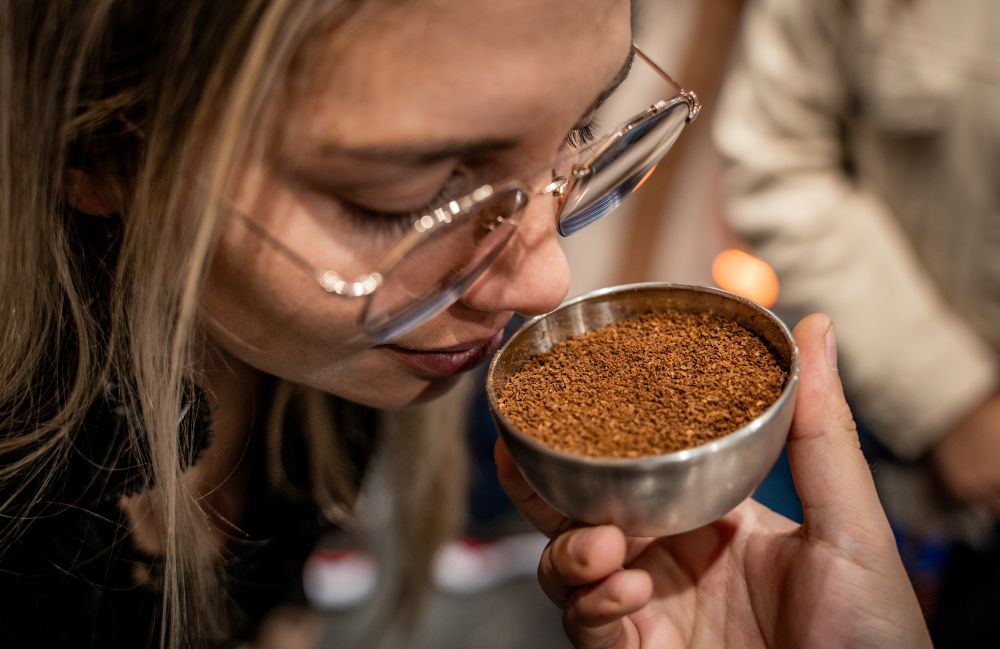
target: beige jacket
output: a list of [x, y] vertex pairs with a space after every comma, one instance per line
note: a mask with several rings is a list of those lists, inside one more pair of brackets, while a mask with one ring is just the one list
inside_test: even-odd
[[[1000, 4], [995, 0], [751, 0], [746, 9], [742, 44], [723, 95], [715, 125], [716, 142], [729, 163], [729, 222], [777, 271], [783, 285], [778, 309], [795, 315], [821, 309], [834, 317], [838, 334], [842, 372], [858, 417], [900, 458], [918, 459], [975, 405], [997, 389], [1000, 360], [1000, 46]], [[909, 503], [917, 489], [930, 498], [931, 484], [894, 479], [891, 467], [880, 485], [903, 517], [926, 517]]]

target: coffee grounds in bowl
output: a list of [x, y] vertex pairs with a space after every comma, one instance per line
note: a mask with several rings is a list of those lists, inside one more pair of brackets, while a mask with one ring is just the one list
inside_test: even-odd
[[531, 359], [508, 379], [497, 398], [499, 410], [521, 431], [551, 447], [570, 453], [599, 457], [634, 457], [656, 455], [694, 447], [727, 435], [759, 416], [779, 397], [788, 373], [759, 337], [731, 320], [710, 313], [657, 312], [626, 319], [558, 343], [550, 350]]

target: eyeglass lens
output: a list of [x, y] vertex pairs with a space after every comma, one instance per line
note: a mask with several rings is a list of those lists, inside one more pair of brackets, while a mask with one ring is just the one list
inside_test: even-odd
[[382, 274], [382, 284], [371, 296], [362, 316], [363, 326], [370, 337], [380, 342], [392, 339], [431, 317], [457, 300], [501, 251], [515, 230], [519, 213], [527, 201], [527, 194], [519, 189], [511, 188], [492, 195], [458, 216], [447, 226], [432, 231]]
[[[594, 111], [587, 130], [593, 138], [591, 146], [582, 148], [577, 155], [556, 165], [556, 174], [570, 179], [559, 205], [558, 231], [564, 236], [572, 235], [615, 209], [646, 179], [679, 136], [691, 115], [689, 103], [678, 96], [664, 101], [665, 81], [653, 67], [645, 64], [637, 58], [629, 74], [612, 97]], [[519, 189], [506, 189], [456, 216], [452, 224], [429, 232], [387, 269], [381, 269], [382, 283], [369, 297], [361, 320], [366, 331], [376, 341], [390, 340], [421, 324], [456, 301], [500, 253], [513, 234], [519, 213], [527, 201], [527, 194]]]
[[[362, 317], [363, 325], [370, 338], [387, 342], [429, 319], [458, 299], [486, 267], [497, 257], [516, 227], [518, 214], [527, 201], [527, 195], [519, 189], [509, 189], [493, 196], [460, 216], [448, 227], [443, 227], [423, 239], [383, 273], [382, 285], [371, 296]], [[679, 101], [673, 105], [636, 119], [589, 162], [590, 174], [575, 181], [568, 190], [558, 225], [559, 232], [565, 236], [575, 233], [610, 212], [642, 184], [679, 136], [689, 116], [687, 103]]]
[[572, 183], [563, 201], [563, 206], [558, 225], [559, 232], [564, 236], [574, 234], [615, 209], [633, 192], [638, 189], [679, 136], [688, 118], [689, 110], [687, 102], [680, 101], [646, 118], [636, 120], [593, 159], [589, 163], [590, 173]]

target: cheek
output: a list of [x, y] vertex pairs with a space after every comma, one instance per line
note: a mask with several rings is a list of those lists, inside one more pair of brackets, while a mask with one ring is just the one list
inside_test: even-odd
[[[267, 235], [254, 230], [246, 220], [234, 214], [223, 225], [204, 289], [203, 308], [206, 315], [247, 347], [259, 349], [278, 347], [341, 347], [343, 341], [357, 334], [355, 325], [363, 305], [357, 300], [343, 299], [325, 293], [305, 265], [335, 269], [352, 261], [348, 252], [356, 246], [342, 244], [343, 236], [304, 206], [297, 195], [281, 187], [259, 167], [253, 167], [245, 173], [233, 203]], [[281, 251], [286, 245], [293, 255]]]
[[238, 223], [229, 222], [224, 228], [202, 295], [202, 325], [209, 340], [224, 352], [265, 373], [373, 407], [401, 407], [433, 398], [449, 388], [455, 379], [427, 379], [415, 375], [393, 359], [386, 350], [373, 347], [362, 335], [358, 322], [364, 300], [344, 299], [328, 295], [305, 273]]
[[378, 408], [397, 408], [409, 406], [437, 397], [452, 387], [459, 377], [429, 379], [416, 375], [393, 359], [385, 349], [373, 348], [357, 336], [356, 314], [315, 309], [311, 301], [316, 297], [292, 299], [293, 291], [275, 292], [255, 285], [251, 279], [242, 278], [240, 291], [229, 290], [225, 271], [216, 266], [204, 293], [202, 322], [206, 336], [225, 354], [270, 375], [320, 390], [363, 405]]
[[330, 365], [349, 352], [348, 342], [360, 333], [356, 324], [362, 305], [359, 301], [342, 299], [326, 294], [307, 273], [261, 240], [235, 219], [224, 227], [205, 285], [202, 300], [202, 310], [209, 327], [222, 339], [218, 341], [232, 353], [257, 356], [252, 364], [268, 371], [275, 371], [270, 365], [304, 361], [309, 365]]

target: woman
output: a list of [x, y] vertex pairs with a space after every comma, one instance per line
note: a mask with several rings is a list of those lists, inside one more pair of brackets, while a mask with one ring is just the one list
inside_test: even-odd
[[[405, 429], [405, 408], [440, 394], [491, 352], [512, 312], [537, 313], [556, 307], [567, 289], [567, 269], [552, 227], [558, 203], [561, 229], [570, 233], [607, 209], [565, 178], [585, 142], [600, 131], [592, 117], [633, 64], [628, 1], [577, 2], [293, 1], [151, 3], [96, 1], [4, 4], [0, 94], [4, 336], [0, 400], [3, 580], [0, 628], [10, 646], [211, 646], [246, 637], [297, 576], [303, 558], [324, 525], [352, 526], [358, 485], [369, 468], [393, 486], [397, 540], [385, 554], [399, 576], [392, 605], [412, 603], [435, 546], [449, 531], [457, 445], [448, 438]], [[624, 541], [612, 530], [599, 528], [559, 535], [543, 559], [543, 584], [561, 603], [568, 592], [567, 629], [582, 647], [641, 603], [643, 621], [668, 624], [672, 612], [649, 598], [649, 584], [668, 585], [675, 571], [652, 561], [630, 588]], [[881, 639], [922, 632], [857, 456], [844, 493], [855, 494], [874, 531], [818, 527], [802, 539], [853, 539], [876, 554], [875, 592], [899, 594]], [[804, 380], [804, 454], [816, 468], [804, 474], [815, 492], [831, 472], [809, 439], [828, 417], [840, 443], [851, 437], [830, 370], [821, 382]], [[662, 155], [696, 105], [679, 94], [655, 139], [632, 175]], [[534, 522], [553, 535], [564, 527], [526, 495], [499, 451], [504, 478]], [[675, 540], [629, 542], [639, 557], [686, 556]], [[802, 333], [803, 357], [822, 364], [825, 320]], [[561, 563], [559, 549], [584, 535], [584, 573]], [[733, 539], [765, 538], [747, 525], [746, 509], [722, 523], [740, 531]], [[785, 537], [796, 534], [787, 523], [761, 513], [757, 523]], [[727, 613], [735, 622], [755, 619], [747, 608]], [[774, 610], [773, 591], [753, 605]], [[369, 462], [377, 441], [386, 464]], [[653, 642], [641, 628], [627, 640]]]

